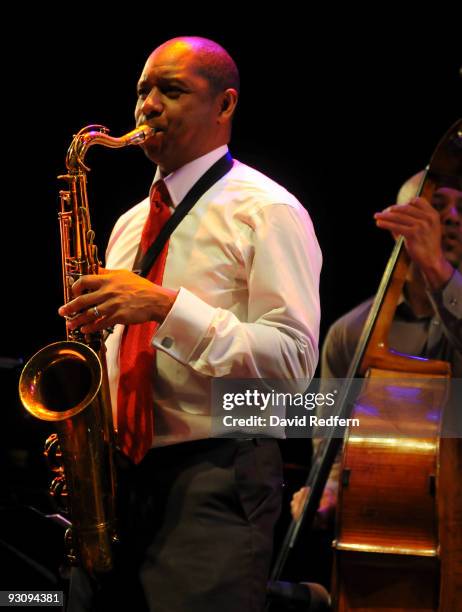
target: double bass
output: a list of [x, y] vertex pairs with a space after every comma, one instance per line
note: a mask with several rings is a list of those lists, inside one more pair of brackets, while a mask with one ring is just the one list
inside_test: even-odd
[[[462, 401], [454, 391], [450, 364], [444, 361], [420, 358], [394, 352], [388, 345], [389, 331], [408, 271], [410, 262], [401, 237], [396, 242], [362, 333], [346, 379], [338, 394], [336, 415], [339, 419], [356, 418], [361, 425], [346, 432], [341, 426], [335, 428], [321, 446], [315, 457], [306, 484], [309, 490], [300, 519], [292, 523], [271, 575], [273, 582], [279, 578], [303, 524], [312, 523], [330, 470], [344, 438], [334, 549], [332, 608], [337, 612], [394, 611], [454, 612], [462, 608], [462, 489], [459, 485], [462, 473], [462, 441], [448, 425]], [[430, 200], [436, 185], [436, 177], [462, 178], [462, 120], [458, 120], [441, 139], [425, 172], [417, 194]], [[363, 380], [358, 394], [358, 377]]]

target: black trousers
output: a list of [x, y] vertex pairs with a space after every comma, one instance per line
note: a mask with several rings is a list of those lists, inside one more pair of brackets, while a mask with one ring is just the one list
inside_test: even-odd
[[277, 440], [267, 439], [242, 440], [210, 439], [151, 450], [145, 458], [121, 483], [120, 516], [121, 544], [117, 553], [116, 568], [111, 575], [95, 583], [80, 569], [73, 569], [69, 597], [68, 612], [106, 611], [113, 608], [141, 612], [259, 612], [263, 609], [272, 548], [273, 529], [280, 512], [282, 480], [282, 464]]

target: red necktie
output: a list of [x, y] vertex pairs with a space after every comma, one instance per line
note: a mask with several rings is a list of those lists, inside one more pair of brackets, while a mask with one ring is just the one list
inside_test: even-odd
[[[158, 325], [154, 320], [145, 323], [129, 325], [125, 328], [121, 342], [119, 357], [119, 368], [120, 372], [117, 407], [118, 437], [120, 449], [136, 463], [140, 462], [146, 453], [151, 448], [154, 434], [154, 424], [152, 386], [156, 374], [155, 357], [155, 350], [151, 343], [152, 338]], [[171, 201], [165, 182], [161, 180], [154, 185], [150, 194], [150, 212], [143, 228], [140, 244], [140, 254], [143, 256], [158, 234], [170, 215], [169, 205]], [[168, 241], [148, 274], [147, 279], [161, 286], [168, 248]]]

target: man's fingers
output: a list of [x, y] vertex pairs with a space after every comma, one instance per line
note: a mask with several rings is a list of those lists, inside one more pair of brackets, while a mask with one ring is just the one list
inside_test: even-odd
[[75, 298], [58, 309], [59, 316], [72, 317], [73, 321], [80, 317], [95, 317], [96, 313], [92, 309], [95, 307], [99, 308], [104, 303], [105, 299], [101, 292], [95, 291], [94, 292], [86, 293]]
[[379, 228], [391, 231], [395, 237], [402, 235], [405, 236], [409, 233], [409, 231], [414, 229], [412, 227], [404, 225], [403, 224], [390, 221], [382, 220], [376, 220], [376, 224]]
[[426, 220], [430, 223], [436, 222], [438, 218], [438, 214], [432, 206], [423, 198], [415, 198], [404, 204], [398, 204], [392, 205], [374, 215], [375, 218], [386, 218], [392, 215], [399, 215], [399, 218], [404, 219]]
[[[100, 288], [102, 283], [102, 280], [99, 275], [85, 275], [78, 279], [72, 286], [72, 296], [77, 297], [88, 291], [94, 291]], [[103, 275], [107, 273], [106, 270]]]
[[291, 513], [294, 520], [298, 520], [300, 517], [304, 502], [309, 491], [308, 487], [303, 487], [297, 491], [292, 497], [290, 505], [291, 509]]
[[394, 221], [409, 226], [421, 223], [425, 221], [431, 222], [430, 217], [424, 217], [420, 214], [415, 211], [394, 210], [390, 210], [386, 212], [379, 212], [374, 214], [375, 221]]

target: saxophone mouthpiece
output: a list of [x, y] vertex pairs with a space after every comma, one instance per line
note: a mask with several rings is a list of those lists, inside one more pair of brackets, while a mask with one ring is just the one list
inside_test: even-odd
[[147, 125], [142, 125], [129, 132], [125, 137], [127, 145], [137, 145], [141, 144], [149, 138], [156, 133], [156, 128], [151, 127]]

